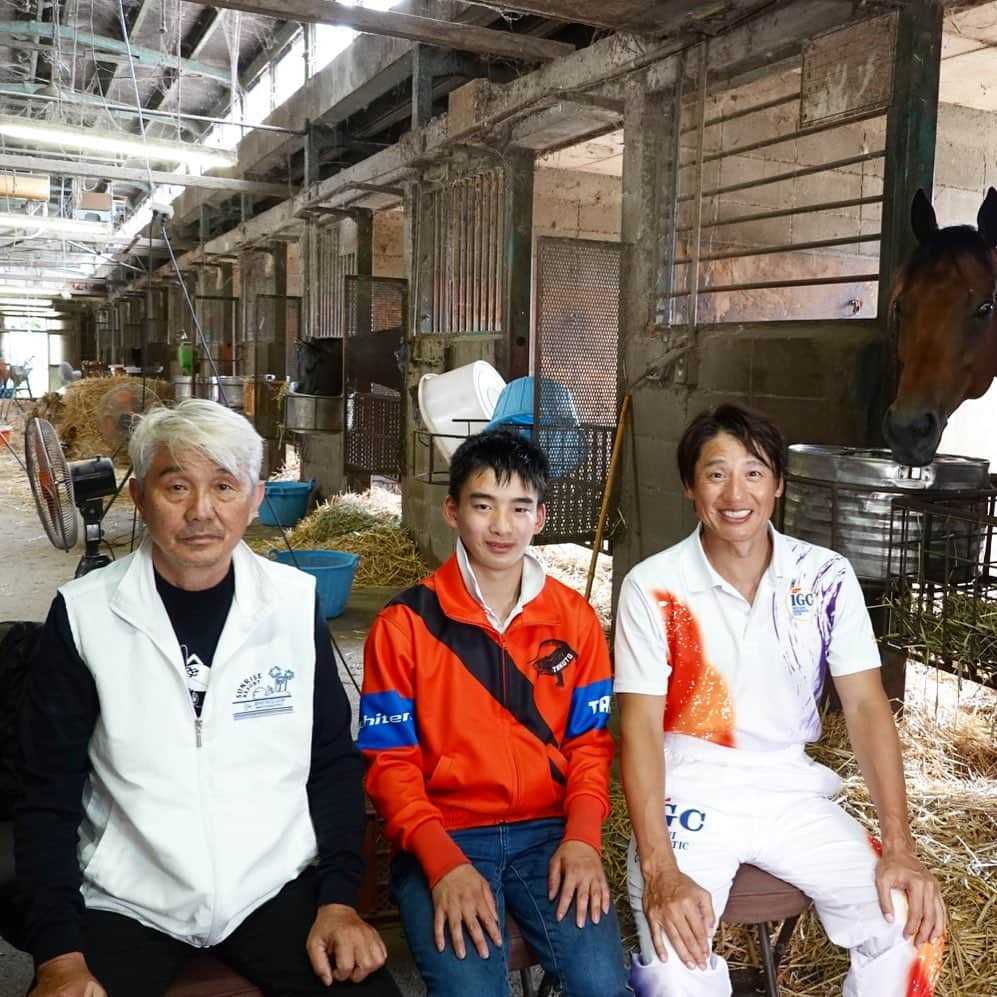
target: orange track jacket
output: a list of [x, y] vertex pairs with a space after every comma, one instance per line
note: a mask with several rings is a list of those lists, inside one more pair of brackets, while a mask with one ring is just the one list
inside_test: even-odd
[[358, 743], [368, 764], [367, 791], [385, 821], [388, 839], [418, 858], [432, 887], [448, 871], [467, 860], [447, 831], [530, 819], [566, 817], [565, 840], [581, 840], [601, 851], [601, 825], [609, 811], [608, 780], [614, 745], [608, 726], [611, 692], [611, 670], [606, 642], [594, 611], [580, 595], [551, 578], [501, 635], [488, 623], [484, 611], [466, 589], [455, 555], [431, 576], [394, 599], [378, 616], [366, 641]]

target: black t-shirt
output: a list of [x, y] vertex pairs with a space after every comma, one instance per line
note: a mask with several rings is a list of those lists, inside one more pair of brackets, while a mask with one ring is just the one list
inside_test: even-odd
[[230, 566], [228, 574], [218, 585], [206, 590], [190, 591], [176, 588], [155, 571], [155, 579], [157, 590], [163, 602], [181, 648], [183, 663], [187, 673], [188, 687], [196, 715], [200, 717], [207, 690], [212, 659], [231, 606], [235, 587], [234, 566]]

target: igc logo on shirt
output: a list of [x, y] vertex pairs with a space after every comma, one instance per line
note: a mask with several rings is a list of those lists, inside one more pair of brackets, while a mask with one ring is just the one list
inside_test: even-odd
[[790, 589], [788, 595], [788, 604], [792, 617], [797, 620], [807, 620], [813, 615], [815, 601], [815, 596], [812, 590], [802, 588], [794, 585]]

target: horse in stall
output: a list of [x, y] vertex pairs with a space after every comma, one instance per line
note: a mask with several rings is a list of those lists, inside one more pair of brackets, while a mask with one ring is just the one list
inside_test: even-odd
[[882, 431], [896, 461], [906, 465], [923, 466], [933, 461], [947, 420], [965, 400], [982, 397], [997, 374], [997, 191], [991, 186], [979, 210], [976, 228], [966, 225], [939, 228], [933, 208], [924, 192], [919, 189], [912, 202], [911, 224], [919, 245], [898, 275], [892, 295], [891, 316], [896, 332], [900, 375], [896, 399], [886, 412]]

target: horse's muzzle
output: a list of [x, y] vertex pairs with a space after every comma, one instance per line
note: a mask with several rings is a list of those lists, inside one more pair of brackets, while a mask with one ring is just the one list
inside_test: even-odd
[[945, 422], [937, 412], [921, 408], [912, 408], [895, 401], [887, 411], [883, 421], [883, 434], [895, 460], [900, 464], [914, 466], [923, 466], [931, 463], [937, 452]]

